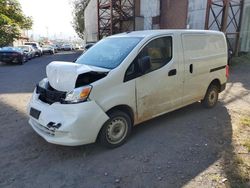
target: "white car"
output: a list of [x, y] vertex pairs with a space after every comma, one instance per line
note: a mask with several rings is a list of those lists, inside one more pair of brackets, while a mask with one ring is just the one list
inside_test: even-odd
[[74, 50], [73, 46], [70, 44], [64, 44], [62, 47], [63, 50], [65, 51], [69, 51]]
[[43, 52], [41, 47], [40, 46], [38, 42], [25, 42], [24, 45], [31, 45], [35, 50], [35, 54], [40, 57], [41, 55], [42, 57]]
[[50, 55], [55, 54], [55, 50], [52, 46], [48, 45], [44, 45], [43, 47], [42, 45], [43, 54], [52, 54]]
[[51, 143], [72, 146], [92, 143], [99, 139], [102, 144], [108, 147], [117, 147], [124, 143], [131, 132], [133, 126], [150, 119], [193, 103], [199, 101], [206, 107], [210, 108], [216, 105], [219, 93], [224, 90], [228, 76], [227, 57], [227, 43], [223, 33], [214, 31], [184, 30], [153, 30], [151, 31], [139, 31], [120, 34], [108, 37], [100, 41], [78, 58], [75, 63], [69, 62], [52, 62], [46, 67], [47, 78], [43, 79], [36, 87], [28, 107], [29, 122], [33, 129], [46, 140]]
[[24, 52], [27, 56], [29, 60], [35, 57], [36, 55], [36, 51], [33, 47], [32, 45], [22, 45], [18, 46], [15, 46], [18, 48], [24, 51]]

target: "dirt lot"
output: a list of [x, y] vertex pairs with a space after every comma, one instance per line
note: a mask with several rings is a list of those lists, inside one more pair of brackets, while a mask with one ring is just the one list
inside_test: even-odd
[[236, 60], [238, 65], [232, 66], [230, 78], [226, 90], [221, 94], [219, 103], [216, 108], [208, 110], [203, 108], [197, 103], [144, 123], [134, 129], [132, 135], [126, 144], [116, 149], [108, 150], [96, 144], [78, 147], [66, 147], [49, 144], [36, 134], [27, 123], [26, 107], [35, 84], [45, 76], [45, 67], [50, 61], [57, 60], [69, 61], [74, 59], [80, 54], [76, 53], [69, 53], [52, 56], [45, 56], [31, 61], [21, 66], [0, 64], [0, 159], [0, 187], [106, 187], [223, 187], [250, 186], [249, 182], [249, 148], [247, 141], [250, 133], [248, 123], [250, 115], [250, 56]]

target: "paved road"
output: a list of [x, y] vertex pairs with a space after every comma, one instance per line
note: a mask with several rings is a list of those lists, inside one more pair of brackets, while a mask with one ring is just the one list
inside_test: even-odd
[[[232, 133], [231, 126], [231, 120], [227, 109], [220, 102], [216, 108], [210, 110], [204, 109], [197, 103], [176, 111], [144, 123], [134, 128], [132, 135], [126, 144], [118, 148], [111, 150], [106, 149], [97, 144], [77, 147], [66, 147], [49, 144], [36, 134], [27, 123], [26, 106], [36, 83], [45, 76], [45, 67], [50, 62], [56, 60], [73, 61], [80, 53], [68, 53], [66, 54], [59, 54], [52, 56], [45, 56], [30, 61], [22, 66], [16, 65], [8, 65], [0, 64], [0, 124], [1, 128], [0, 135], [0, 187], [105, 187], [182, 187], [193, 181], [193, 179], [217, 161], [226, 147], [230, 146]], [[211, 186], [211, 182], [206, 182], [205, 179], [199, 184], [207, 187]]]

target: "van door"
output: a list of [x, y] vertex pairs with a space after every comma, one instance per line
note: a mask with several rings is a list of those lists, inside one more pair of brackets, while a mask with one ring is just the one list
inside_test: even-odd
[[[184, 105], [189, 104], [201, 100], [204, 96], [206, 92], [208, 86], [209, 70], [209, 66], [214, 62], [211, 62], [211, 56], [209, 56], [210, 51], [211, 47], [209, 47], [209, 36], [205, 34], [182, 34], [182, 39], [184, 59], [184, 80], [183, 101]], [[215, 46], [211, 48], [216, 48]]]
[[137, 60], [141, 58], [150, 57], [150, 70], [146, 73], [136, 78], [136, 88], [137, 110], [137, 116], [138, 122], [141, 122], [169, 111], [177, 106], [181, 105], [182, 101], [182, 96], [183, 84], [180, 75], [179, 62], [176, 56], [175, 52], [177, 47], [174, 42], [174, 36], [163, 36], [161, 37], [155, 38], [148, 42], [143, 48], [138, 55]]

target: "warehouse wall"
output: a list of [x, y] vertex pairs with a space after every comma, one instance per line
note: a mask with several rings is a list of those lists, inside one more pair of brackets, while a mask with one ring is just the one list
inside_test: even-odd
[[187, 27], [187, 28], [192, 29], [204, 29], [205, 22], [206, 8], [207, 4], [207, 0], [189, 0], [188, 10]]
[[[189, 0], [188, 11], [187, 28], [192, 29], [204, 29], [206, 12], [207, 0]], [[250, 0], [245, 0], [245, 4], [243, 12], [242, 24], [241, 31], [240, 39], [241, 43], [240, 45], [241, 49], [239, 50], [244, 51], [250, 51]], [[227, 32], [234, 32], [235, 30], [232, 24], [228, 29]], [[233, 38], [236, 36], [232, 35], [230, 36], [231, 40], [233, 47], [235, 42]], [[215, 8], [214, 10], [216, 14], [220, 10]], [[215, 24], [214, 23], [214, 27], [211, 29], [217, 30], [217, 28]], [[239, 13], [236, 18], [237, 19], [239, 19]], [[212, 17], [212, 14], [210, 14], [210, 17]], [[236, 9], [235, 7], [235, 13], [236, 11], [237, 7]], [[221, 16], [218, 18], [221, 19]]]
[[160, 24], [160, 28], [165, 29], [181, 29], [186, 28], [187, 15], [188, 7], [188, 0], [161, 0], [161, 9]]
[[[159, 28], [165, 29], [178, 28], [200, 29], [204, 29], [206, 12], [207, 0], [147, 0], [135, 0], [136, 8], [135, 6], [136, 21], [136, 30], [158, 29]], [[86, 38], [86, 42], [97, 41], [98, 30], [97, 15], [97, 0], [91, 0], [85, 11]], [[245, 5], [243, 15], [242, 25], [241, 32], [241, 51], [250, 51], [250, 0], [245, 0]], [[213, 29], [217, 29], [216, 27]]]
[[[207, 0], [189, 0], [188, 15], [187, 28], [194, 29], [204, 29], [205, 25], [205, 21], [207, 4]], [[213, 6], [213, 9], [216, 15], [218, 14], [221, 9], [220, 7]], [[227, 30], [227, 32], [235, 32], [235, 29], [232, 24], [231, 24]], [[218, 30], [218, 28], [215, 23], [214, 25], [213, 23], [211, 30]], [[214, 18], [211, 12], [210, 13], [210, 24], [212, 19], [213, 21], [214, 19]], [[222, 18], [222, 14], [221, 13], [217, 20], [221, 20]], [[239, 7], [234, 7], [234, 12], [237, 12], [238, 8]], [[237, 21], [239, 18], [239, 13], [236, 17]], [[222, 1], [219, 3], [217, 4], [222, 4]], [[232, 17], [232, 15], [230, 12], [230, 16]], [[229, 23], [229, 20], [228, 21]]]
[[244, 10], [243, 13], [243, 17], [241, 31], [241, 51], [246, 52], [250, 52], [250, 0], [245, 0]]
[[144, 18], [143, 19], [144, 30], [152, 29], [156, 29], [159, 28], [159, 24], [157, 27], [157, 24], [153, 24], [153, 18], [159, 16], [160, 14], [160, 0], [140, 0], [140, 16]]
[[88, 42], [93, 42], [98, 40], [98, 26], [97, 9], [97, 1], [95, 0], [91, 0], [86, 8], [84, 13], [85, 19], [85, 41]]

